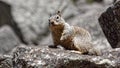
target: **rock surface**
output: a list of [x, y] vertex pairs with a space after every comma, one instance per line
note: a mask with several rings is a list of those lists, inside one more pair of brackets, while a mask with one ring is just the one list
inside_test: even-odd
[[0, 27], [5, 26], [3, 25], [7, 25], [11, 27], [11, 28], [14, 32], [21, 42], [21, 43], [25, 43], [26, 44], [25, 40], [24, 40], [20, 27], [19, 29], [19, 25], [15, 22], [12, 14], [10, 13], [12, 13], [11, 9], [12, 11], [11, 7], [12, 6], [4, 2], [0, 1]]
[[113, 48], [120, 47], [120, 24], [119, 26], [120, 22], [120, 0], [116, 2], [113, 6], [109, 7], [106, 11], [102, 13], [99, 19], [99, 22], [101, 26], [103, 31], [109, 42]]
[[57, 49], [48, 48], [46, 45], [40, 45], [40, 47], [37, 46], [37, 47], [30, 46], [28, 47], [24, 45], [19, 45], [19, 47], [16, 47], [11, 53], [11, 55], [4, 55], [0, 54], [0, 68], [119, 68], [120, 66], [120, 48], [119, 48], [108, 50], [102, 53], [104, 54], [100, 56], [90, 55], [83, 55], [76, 53], [72, 52], [69, 50], [64, 50], [59, 48]]
[[22, 47], [17, 47], [13, 53], [13, 66], [16, 68], [119, 68], [120, 66], [120, 49], [114, 49], [107, 52], [105, 52], [103, 56], [98, 56], [82, 55], [75, 53], [71, 52], [68, 50], [55, 49], [51, 49], [45, 46], [42, 47], [42, 46], [38, 48], [39, 47], [32, 47], [20, 46]]
[[0, 54], [0, 68], [13, 68], [13, 67], [12, 64], [13, 66], [12, 61], [12, 56], [8, 55], [4, 55]]
[[3, 54], [9, 53], [9, 51], [10, 51], [20, 43], [20, 40], [18, 38], [9, 26], [4, 26], [0, 27], [0, 53], [4, 53]]

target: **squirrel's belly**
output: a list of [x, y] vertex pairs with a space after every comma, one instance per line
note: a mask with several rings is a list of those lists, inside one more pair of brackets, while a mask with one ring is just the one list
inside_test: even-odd
[[55, 33], [51, 34], [53, 35], [54, 44], [56, 45], [60, 45], [66, 49], [69, 50], [77, 50], [77, 49], [74, 45], [73, 38], [74, 37], [70, 36], [66, 39], [64, 40], [60, 40], [61, 36], [61, 33], [57, 32], [57, 34]]
[[73, 36], [66, 37], [68, 38], [64, 40], [60, 40], [61, 36], [63, 32], [63, 28], [55, 28], [51, 29], [52, 31], [52, 35], [54, 43], [54, 45], [60, 45], [66, 49], [71, 50], [76, 50], [78, 49], [74, 46], [73, 37]]
[[61, 41], [60, 45], [64, 47], [65, 49], [72, 50], [77, 50], [75, 46], [74, 45], [73, 40], [72, 42], [73, 38], [72, 37], [68, 37], [68, 38], [62, 41]]

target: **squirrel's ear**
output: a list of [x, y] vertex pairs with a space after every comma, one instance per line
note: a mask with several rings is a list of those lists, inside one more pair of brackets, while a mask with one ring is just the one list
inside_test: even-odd
[[57, 15], [61, 16], [61, 11], [57, 11]]

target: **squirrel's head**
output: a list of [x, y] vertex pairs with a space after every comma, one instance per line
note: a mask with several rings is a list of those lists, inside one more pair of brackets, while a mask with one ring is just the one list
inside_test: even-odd
[[49, 26], [57, 26], [64, 25], [65, 21], [61, 16], [61, 12], [59, 10], [57, 13], [49, 18]]

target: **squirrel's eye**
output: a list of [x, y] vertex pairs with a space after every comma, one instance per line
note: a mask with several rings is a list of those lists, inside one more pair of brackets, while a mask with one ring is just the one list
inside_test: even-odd
[[56, 18], [57, 19], [59, 19], [58, 15]]

